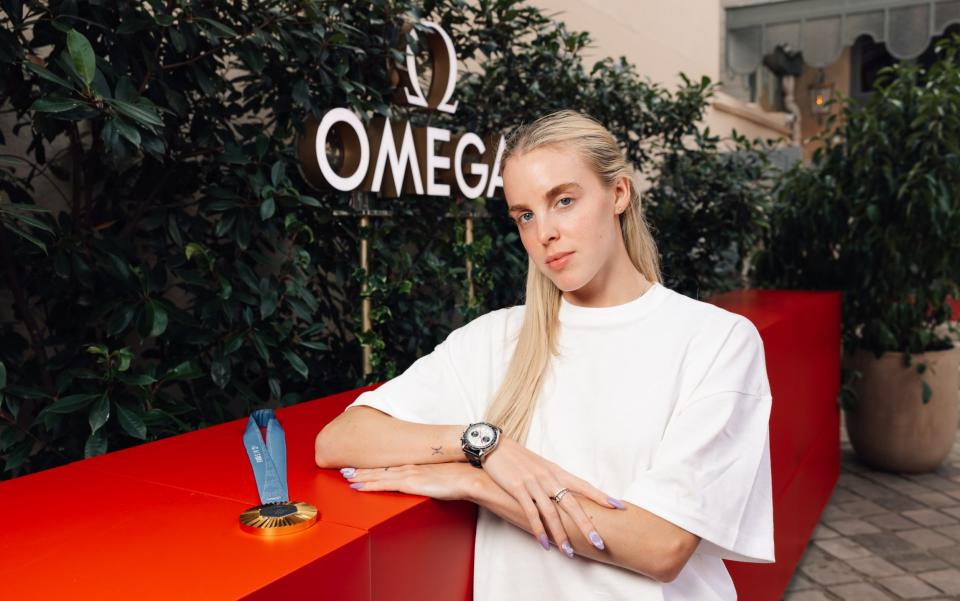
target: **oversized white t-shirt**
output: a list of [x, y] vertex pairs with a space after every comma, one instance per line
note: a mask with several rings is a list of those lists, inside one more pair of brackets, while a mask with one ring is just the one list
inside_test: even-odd
[[[665, 584], [626, 569], [580, 557], [571, 560], [553, 546], [547, 553], [533, 536], [480, 506], [474, 554], [474, 601], [650, 600], [733, 600], [737, 595], [722, 559], [772, 563], [774, 555], [768, 424], [771, 400], [761, 337], [749, 319], [705, 302], [693, 300], [656, 282], [646, 293], [622, 305], [598, 308], [577, 306], [561, 299], [558, 356], [552, 357], [525, 446], [608, 493], [647, 510], [703, 538], [677, 579]], [[490, 312], [455, 330], [429, 354], [418, 359], [401, 375], [358, 397], [351, 406], [368, 405], [405, 421], [433, 424], [467, 424], [482, 420], [512, 357], [525, 308], [521, 305]]]

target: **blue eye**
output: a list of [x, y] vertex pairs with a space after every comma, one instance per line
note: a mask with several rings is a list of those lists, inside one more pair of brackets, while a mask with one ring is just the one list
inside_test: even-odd
[[[570, 197], [563, 197], [558, 200], [558, 204], [562, 207], [570, 207], [574, 199]], [[517, 217], [516, 222], [518, 224], [523, 224], [528, 223], [531, 219], [524, 219], [525, 216], [534, 214], [531, 212], [524, 212]], [[568, 203], [564, 203], [564, 201], [569, 201]]]

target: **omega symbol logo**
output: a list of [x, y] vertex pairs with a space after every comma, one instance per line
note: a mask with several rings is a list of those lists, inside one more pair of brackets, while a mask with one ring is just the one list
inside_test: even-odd
[[[451, 38], [438, 24], [428, 21], [421, 21], [422, 25], [430, 29], [431, 33], [427, 35], [427, 45], [432, 67], [431, 79], [428, 93], [425, 95], [421, 85], [415, 54], [410, 46], [406, 46], [406, 70], [398, 70], [402, 85], [398, 90], [397, 101], [412, 106], [434, 109], [452, 114], [457, 110], [458, 102], [449, 103], [456, 85], [457, 71], [456, 53]], [[419, 42], [420, 38], [416, 30], [408, 22], [401, 31], [401, 35], [407, 32]]]

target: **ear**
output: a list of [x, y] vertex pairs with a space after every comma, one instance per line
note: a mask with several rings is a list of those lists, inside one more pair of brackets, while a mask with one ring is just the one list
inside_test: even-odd
[[628, 176], [622, 176], [616, 183], [614, 189], [614, 202], [615, 214], [620, 215], [626, 210], [630, 203], [630, 199], [632, 190], [632, 182]]

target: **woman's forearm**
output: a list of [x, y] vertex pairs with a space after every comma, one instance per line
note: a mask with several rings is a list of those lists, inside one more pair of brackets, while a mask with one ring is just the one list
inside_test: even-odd
[[444, 463], [467, 461], [460, 445], [460, 437], [466, 425], [427, 425], [403, 421], [366, 406], [356, 406], [345, 411], [321, 430], [315, 441], [315, 460], [317, 465], [324, 468], [343, 467], [379, 467], [415, 464]]
[[[669, 582], [675, 578], [700, 540], [658, 516], [626, 502], [626, 510], [613, 509], [602, 506], [580, 495], [575, 496], [605, 542], [604, 550], [597, 549], [580, 531], [573, 520], [561, 509], [559, 513], [564, 529], [576, 556], [622, 567], [662, 582]], [[508, 493], [481, 470], [477, 470], [476, 478], [471, 487], [470, 500], [491, 511], [510, 523], [532, 534], [531, 526], [520, 504]], [[561, 541], [551, 541], [559, 547]]]

